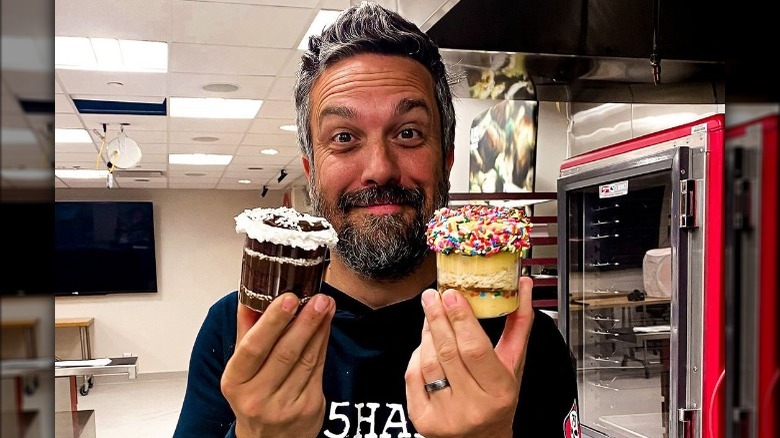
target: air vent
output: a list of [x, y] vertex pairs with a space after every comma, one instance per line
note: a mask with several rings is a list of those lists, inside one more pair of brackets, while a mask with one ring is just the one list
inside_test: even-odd
[[165, 172], [160, 170], [115, 170], [113, 174], [115, 178], [158, 178], [166, 176]]

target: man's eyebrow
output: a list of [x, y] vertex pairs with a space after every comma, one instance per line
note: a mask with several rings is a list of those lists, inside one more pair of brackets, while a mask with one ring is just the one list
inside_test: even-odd
[[343, 118], [349, 119], [353, 119], [357, 117], [356, 111], [353, 108], [345, 106], [326, 106], [320, 111], [319, 115], [319, 119], [321, 120], [328, 116], [337, 116]]
[[431, 116], [431, 109], [426, 101], [422, 99], [402, 98], [396, 105], [395, 110], [395, 114], [398, 115], [404, 114], [416, 108], [421, 108], [425, 111], [428, 116]]

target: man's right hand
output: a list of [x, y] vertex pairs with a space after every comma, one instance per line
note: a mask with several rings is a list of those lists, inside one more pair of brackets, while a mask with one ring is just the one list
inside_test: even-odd
[[323, 370], [332, 317], [335, 312], [335, 304], [332, 298], [321, 294], [314, 296], [294, 318], [300, 300], [292, 293], [285, 293], [274, 300], [261, 316], [239, 302], [238, 309], [237, 338], [235, 352], [228, 362], [221, 380], [221, 389], [236, 416], [236, 435], [240, 438], [275, 437], [292, 437], [296, 438], [315, 437], [321, 429], [325, 412], [325, 400], [322, 387]]

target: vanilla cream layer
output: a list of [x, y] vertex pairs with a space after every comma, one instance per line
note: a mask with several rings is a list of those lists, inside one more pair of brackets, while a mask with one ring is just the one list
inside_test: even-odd
[[471, 306], [474, 313], [477, 318], [490, 318], [505, 315], [516, 310], [519, 304], [519, 295], [515, 294], [514, 296], [508, 297], [502, 296], [496, 297], [490, 294], [483, 296], [473, 296], [464, 292], [464, 296]]
[[324, 262], [324, 255], [313, 259], [300, 259], [296, 258], [272, 256], [252, 250], [248, 248], [244, 248], [244, 252], [251, 257], [263, 260], [284, 264], [290, 264], [298, 266], [315, 266]]

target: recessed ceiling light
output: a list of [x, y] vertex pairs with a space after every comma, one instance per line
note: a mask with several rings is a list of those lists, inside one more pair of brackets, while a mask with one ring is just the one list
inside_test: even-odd
[[225, 165], [229, 164], [233, 157], [232, 155], [220, 154], [207, 154], [199, 153], [197, 154], [169, 154], [169, 163], [172, 164], [201, 165]]
[[120, 88], [124, 86], [124, 83], [119, 81], [111, 81], [107, 82], [107, 85], [113, 88]]
[[55, 143], [92, 143], [92, 139], [88, 132], [84, 129], [73, 129], [55, 128]]
[[175, 117], [204, 118], [235, 119], [251, 119], [256, 116], [263, 102], [262, 100], [246, 99], [206, 98], [194, 98], [172, 97], [170, 100], [170, 116]]
[[210, 136], [196, 136], [198, 137], [193, 137], [192, 140], [200, 142], [213, 142], [219, 140], [219, 138], [218, 137]]
[[200, 172], [186, 172], [185, 175], [191, 177], [201, 177], [206, 175], [206, 173]]
[[58, 178], [65, 179], [97, 179], [106, 178], [108, 175], [108, 170], [82, 169], [55, 169], [55, 174]]
[[251, 184], [252, 181], [248, 179], [241, 179], [237, 181], [239, 182], [237, 183], [242, 184]]
[[234, 92], [238, 90], [239, 86], [235, 84], [227, 83], [209, 83], [202, 86], [202, 89], [206, 91], [227, 93]]
[[290, 132], [296, 132], [297, 130], [297, 126], [294, 124], [287, 124], [279, 126], [279, 129]]
[[307, 50], [310, 36], [315, 35], [319, 35], [324, 29], [326, 27], [334, 22], [340, 13], [340, 11], [334, 10], [320, 10], [298, 45], [298, 50]]
[[272, 148], [265, 148], [260, 151], [261, 154], [270, 155], [275, 155], [279, 153], [280, 152], [276, 149]]
[[55, 36], [55, 68], [108, 71], [143, 72], [167, 72], [168, 60], [168, 44], [164, 42], [115, 39]]

